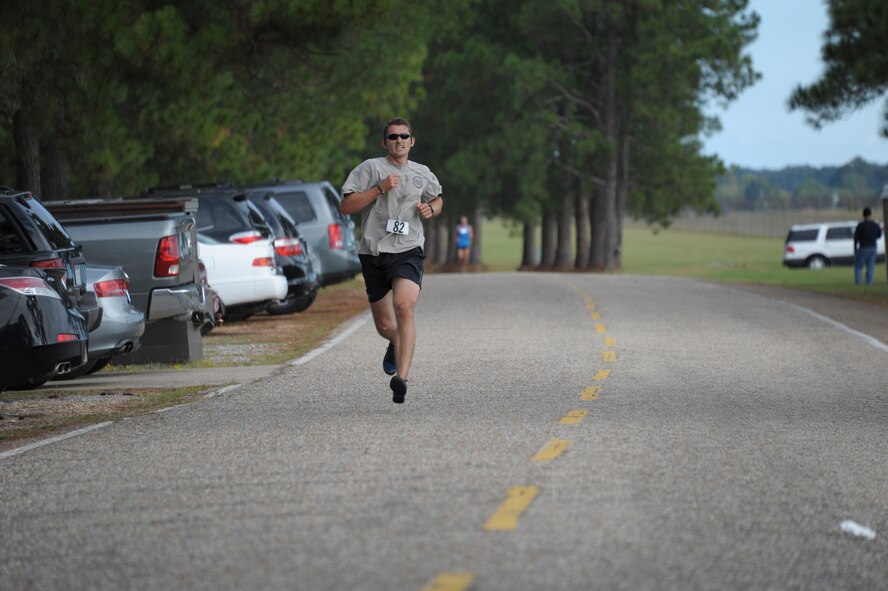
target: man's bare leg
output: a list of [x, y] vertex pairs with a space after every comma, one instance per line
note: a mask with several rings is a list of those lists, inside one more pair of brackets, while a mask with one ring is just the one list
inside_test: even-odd
[[415, 347], [416, 337], [414, 319], [414, 310], [417, 303], [420, 291], [420, 286], [412, 281], [404, 278], [395, 278], [393, 282], [393, 301], [394, 313], [397, 324], [397, 342], [395, 342], [398, 374], [402, 379], [407, 380], [409, 375], [409, 371]]
[[371, 311], [378, 334], [390, 341], [395, 346], [397, 373], [402, 379], [407, 380], [414, 351], [416, 338], [415, 334], [414, 311], [420, 291], [419, 285], [407, 279], [397, 277], [393, 282], [393, 290], [376, 302], [370, 304]]

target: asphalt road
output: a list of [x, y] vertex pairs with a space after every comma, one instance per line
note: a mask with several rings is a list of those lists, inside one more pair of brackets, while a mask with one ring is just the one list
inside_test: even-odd
[[406, 405], [394, 405], [380, 364], [386, 346], [367, 321], [325, 351], [302, 363], [201, 402], [102, 426], [86, 433], [0, 459], [0, 587], [7, 589], [276, 589], [336, 590], [817, 589], [875, 589], [888, 587], [888, 387], [888, 346], [795, 306], [746, 292], [680, 279], [600, 275], [520, 274], [482, 275], [428, 275], [417, 312], [418, 344]]

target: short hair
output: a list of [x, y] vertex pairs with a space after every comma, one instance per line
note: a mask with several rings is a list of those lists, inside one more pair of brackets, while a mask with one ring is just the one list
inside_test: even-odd
[[872, 213], [871, 209], [869, 207], [865, 207], [863, 210], [863, 217], [870, 217]]
[[384, 141], [388, 132], [388, 128], [393, 125], [402, 125], [408, 127], [409, 130], [412, 136], [413, 135], [412, 128], [411, 124], [406, 119], [401, 117], [397, 117], [390, 120], [385, 123], [382, 136]]

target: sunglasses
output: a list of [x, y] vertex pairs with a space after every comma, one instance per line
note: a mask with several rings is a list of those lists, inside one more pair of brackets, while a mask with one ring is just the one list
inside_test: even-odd
[[403, 133], [397, 134], [393, 133], [386, 135], [387, 139], [393, 141], [399, 139], [399, 138], [403, 140], [409, 139], [412, 136], [408, 133]]

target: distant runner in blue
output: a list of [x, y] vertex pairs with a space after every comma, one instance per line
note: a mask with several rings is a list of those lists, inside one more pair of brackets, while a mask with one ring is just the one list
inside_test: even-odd
[[456, 230], [456, 252], [458, 261], [463, 270], [469, 259], [469, 255], [473, 239], [473, 227], [469, 224], [466, 215], [461, 215]]

